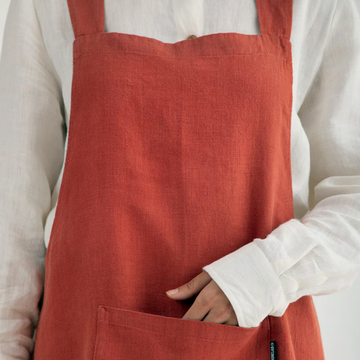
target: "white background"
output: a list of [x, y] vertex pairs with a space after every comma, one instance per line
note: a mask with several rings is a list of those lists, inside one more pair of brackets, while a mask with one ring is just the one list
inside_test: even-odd
[[[335, 294], [319, 296], [313, 296], [317, 310], [320, 323], [324, 346], [325, 350], [326, 360], [360, 360], [360, 277], [349, 290]], [[2, 48], [3, 30], [10, 0], [1, 0], [0, 5], [0, 49]], [[360, 0], [355, 0], [359, 10], [360, 10]]]

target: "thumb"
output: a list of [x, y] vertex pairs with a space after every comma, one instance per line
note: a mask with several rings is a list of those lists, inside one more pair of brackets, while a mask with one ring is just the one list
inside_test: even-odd
[[181, 300], [189, 298], [200, 292], [212, 279], [209, 274], [205, 271], [203, 270], [200, 274], [195, 277], [185, 284], [175, 289], [167, 291], [166, 293], [169, 297], [174, 299]]

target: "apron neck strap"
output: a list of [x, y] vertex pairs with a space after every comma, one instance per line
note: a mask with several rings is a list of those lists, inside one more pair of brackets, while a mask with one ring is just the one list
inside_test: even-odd
[[71, 21], [75, 37], [75, 39], [80, 36], [89, 34], [105, 32], [105, 17], [104, 0], [67, 0]]
[[293, 0], [256, 0], [259, 21], [261, 34], [274, 35], [272, 36], [284, 37], [290, 40], [292, 26], [293, 6]]
[[[292, 24], [293, 0], [256, 0], [259, 21], [261, 34], [273, 35], [281, 37], [285, 37], [290, 40]], [[75, 37], [101, 32], [105, 32], [105, 15], [104, 0], [67, 0], [70, 15]]]

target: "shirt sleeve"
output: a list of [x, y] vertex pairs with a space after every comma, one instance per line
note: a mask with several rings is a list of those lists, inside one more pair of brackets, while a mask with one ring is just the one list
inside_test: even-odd
[[359, 149], [360, 127], [360, 18], [353, 0], [339, 0], [334, 11], [321, 62], [298, 113], [310, 143], [311, 163], [310, 188], [312, 192], [312, 209], [301, 220], [293, 219], [280, 225], [264, 239], [257, 239], [203, 268], [219, 286], [231, 302], [237, 317], [239, 326], [256, 328], [267, 315], [282, 316], [290, 303], [306, 295], [324, 295], [348, 289], [357, 278], [360, 270], [360, 153]]
[[0, 360], [20, 359], [29, 360], [35, 343], [33, 338], [39, 317], [39, 301], [43, 295], [45, 250], [44, 239], [44, 223], [51, 208], [51, 194], [63, 164], [65, 131], [63, 112], [64, 109], [60, 81], [45, 46], [32, 0], [11, 0], [5, 24], [0, 65]]

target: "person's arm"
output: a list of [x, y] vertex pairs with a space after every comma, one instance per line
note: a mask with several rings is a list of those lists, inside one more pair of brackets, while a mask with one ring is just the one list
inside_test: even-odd
[[359, 149], [360, 129], [360, 18], [353, 0], [339, 0], [336, 5], [321, 62], [309, 87], [308, 92], [298, 112], [300, 118], [310, 142], [311, 164], [310, 188], [314, 190], [314, 208], [300, 220], [293, 219], [281, 225], [264, 239], [254, 239], [252, 242], [203, 268], [219, 286], [231, 302], [237, 317], [239, 326], [246, 327], [256, 327], [267, 315], [282, 316], [289, 304], [306, 295], [319, 295], [332, 293], [348, 289], [356, 279], [360, 270], [360, 153]]
[[40, 26], [32, 0], [12, 0], [6, 19], [0, 65], [0, 360], [29, 359], [34, 347], [33, 334], [39, 318], [39, 309], [38, 304], [43, 292], [45, 247], [44, 242], [44, 225], [47, 215], [51, 209], [51, 195], [62, 166], [64, 154], [64, 126], [62, 93], [58, 76], [44, 44]]

